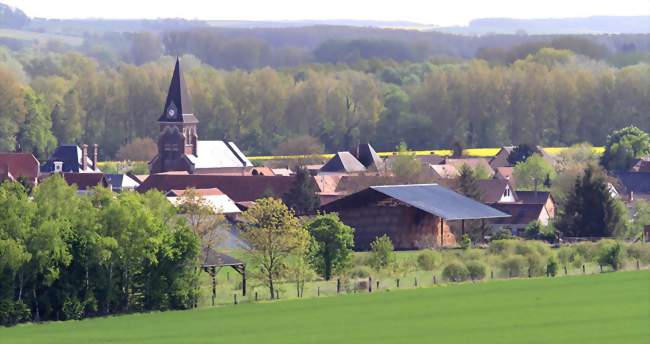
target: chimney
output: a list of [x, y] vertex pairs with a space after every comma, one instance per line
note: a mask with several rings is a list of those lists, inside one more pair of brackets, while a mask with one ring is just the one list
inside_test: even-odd
[[92, 169], [96, 171], [97, 170], [98, 152], [98, 144], [94, 144], [93, 147], [93, 154], [92, 165]]
[[635, 192], [631, 191], [629, 193], [629, 202], [634, 202], [634, 193]]
[[82, 168], [81, 166], [82, 171], [84, 171], [88, 168], [87, 163], [87, 157], [88, 159], [87, 151], [88, 145], [86, 144], [82, 144]]

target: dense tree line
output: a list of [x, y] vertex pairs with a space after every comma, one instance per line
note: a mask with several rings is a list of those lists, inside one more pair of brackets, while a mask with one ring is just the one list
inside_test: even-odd
[[[546, 145], [566, 145], [586, 141], [599, 145], [604, 144], [608, 131], [633, 124], [646, 131], [650, 131], [650, 67], [644, 63], [617, 69], [565, 50], [544, 48], [509, 65], [492, 65], [484, 61], [437, 60], [415, 63], [371, 59], [348, 65], [313, 64], [290, 69], [217, 70], [188, 55], [182, 61], [195, 112], [200, 121], [199, 134], [202, 139], [233, 139], [249, 154], [268, 154], [288, 139], [305, 135], [317, 138], [328, 151], [348, 149], [358, 142], [371, 141], [378, 149], [393, 149], [403, 140], [414, 150], [455, 145], [488, 147], [525, 142]], [[107, 65], [77, 53], [14, 54], [4, 51], [0, 56], [0, 151], [31, 150], [42, 159], [59, 143], [99, 143], [103, 158], [112, 158], [122, 146], [138, 138], [157, 138], [156, 121], [161, 112], [173, 64], [171, 56], [138, 66], [127, 64]]]
[[76, 189], [67, 185], [61, 177], [49, 177], [30, 194], [18, 183], [5, 182], [0, 187], [0, 263], [0, 324], [5, 325], [27, 320], [79, 319], [88, 316], [147, 310], [183, 309], [195, 306], [197, 294], [196, 264], [199, 248], [199, 240], [185, 222], [175, 216], [176, 211], [162, 194], [153, 192], [145, 194], [127, 193], [116, 195], [106, 189], [98, 189], [85, 196], [78, 195]]

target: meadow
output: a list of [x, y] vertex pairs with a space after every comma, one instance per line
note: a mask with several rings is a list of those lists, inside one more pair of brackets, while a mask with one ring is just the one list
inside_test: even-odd
[[398, 291], [387, 289], [378, 292], [303, 300], [287, 300], [183, 311], [129, 315], [76, 321], [24, 325], [0, 329], [0, 342], [17, 344], [24, 343], [229, 343], [420, 343], [424, 342], [465, 343], [476, 341], [486, 343], [646, 343], [650, 333], [647, 323], [650, 319], [650, 271], [635, 271], [552, 278], [520, 279], [458, 284]]

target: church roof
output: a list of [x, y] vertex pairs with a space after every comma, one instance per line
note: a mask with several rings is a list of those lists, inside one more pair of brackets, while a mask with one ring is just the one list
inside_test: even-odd
[[366, 171], [365, 166], [360, 162], [349, 152], [339, 152], [324, 165], [320, 170], [320, 172], [362, 172]]
[[[161, 122], [183, 122], [187, 123], [198, 122], [193, 112], [191, 101], [180, 65], [180, 60], [177, 58], [164, 107], [163, 112], [158, 120]], [[171, 108], [173, 111], [173, 115], [169, 113]]]
[[197, 141], [197, 155], [187, 155], [188, 159], [194, 164], [195, 169], [221, 168], [228, 167], [240, 167], [253, 166], [252, 164], [233, 142], [219, 141]]

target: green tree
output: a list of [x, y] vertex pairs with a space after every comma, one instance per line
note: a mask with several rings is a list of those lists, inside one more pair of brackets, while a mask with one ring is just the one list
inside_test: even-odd
[[507, 159], [510, 165], [514, 166], [519, 163], [527, 160], [531, 156], [537, 152], [536, 145], [528, 144], [524, 143], [526, 144], [521, 144], [517, 145], [509, 155]]
[[460, 174], [457, 180], [458, 186], [458, 191], [462, 194], [470, 198], [480, 201], [483, 196], [479, 187], [478, 181], [476, 177], [472, 168], [465, 164], [463, 164], [460, 170]]
[[394, 262], [394, 248], [391, 239], [386, 235], [377, 238], [371, 243], [370, 262], [371, 266], [377, 270], [387, 267]]
[[606, 180], [602, 172], [599, 172], [595, 166], [590, 165], [581, 177], [576, 178], [575, 183], [569, 194], [564, 210], [560, 215], [556, 223], [556, 228], [568, 236], [580, 236], [605, 237], [624, 232], [626, 215], [624, 206], [611, 196]]
[[310, 262], [317, 272], [323, 276], [326, 280], [330, 280], [333, 274], [340, 272], [348, 266], [354, 245], [354, 229], [342, 223], [336, 213], [331, 213], [327, 214], [320, 214], [306, 224], [306, 227], [313, 239], [314, 243], [311, 248], [309, 258]]
[[634, 126], [629, 126], [622, 129], [613, 131], [607, 138], [605, 146], [605, 151], [601, 159], [602, 165], [608, 170], [625, 170], [632, 166], [635, 159], [644, 156], [650, 155], [650, 135], [642, 130]]
[[532, 190], [536, 191], [543, 187], [547, 179], [552, 180], [555, 176], [555, 171], [552, 165], [545, 160], [541, 155], [535, 153], [522, 162], [517, 163], [514, 168], [514, 176], [519, 188]]
[[317, 210], [320, 205], [320, 200], [317, 194], [316, 195], [317, 189], [314, 180], [307, 169], [303, 167], [298, 167], [294, 180], [293, 186], [283, 198], [286, 205], [299, 215], [312, 214]]
[[421, 182], [423, 177], [422, 175], [423, 169], [421, 162], [417, 158], [414, 153], [409, 151], [405, 142], [401, 142], [397, 149], [397, 153], [390, 162], [390, 169], [395, 177], [404, 183], [408, 184]]
[[290, 209], [286, 207], [282, 201], [272, 198], [264, 198], [259, 200], [242, 215], [244, 220], [245, 226], [242, 237], [250, 244], [248, 252], [254, 264], [260, 268], [261, 277], [268, 286], [271, 298], [275, 298], [275, 280], [284, 274], [288, 256], [303, 253], [309, 242], [309, 234], [301, 225]]
[[25, 119], [26, 111], [23, 100], [23, 94], [21, 90], [21, 86], [18, 81], [12, 73], [4, 68], [0, 68], [0, 151], [14, 151], [16, 148], [16, 140], [19, 129]]
[[22, 124], [17, 136], [18, 145], [22, 151], [31, 151], [38, 157], [45, 157], [56, 147], [57, 141], [51, 131], [52, 123], [51, 118], [43, 99], [32, 90], [28, 88], [25, 92], [24, 103], [27, 111], [25, 122]]

